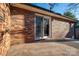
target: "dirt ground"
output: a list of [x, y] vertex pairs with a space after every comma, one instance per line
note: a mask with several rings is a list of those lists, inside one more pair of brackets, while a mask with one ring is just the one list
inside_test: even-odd
[[[75, 48], [79, 49], [79, 40], [61, 40], [57, 41], [59, 40], [55, 41], [49, 41], [51, 40], [47, 41], [49, 40], [45, 41], [47, 40], [43, 41], [40, 42], [51, 42], [54, 43], [52, 42], [64, 44], [70, 46], [74, 47]], [[39, 42], [41, 41], [37, 41]]]
[[69, 45], [67, 46], [71, 46], [75, 48], [79, 49], [79, 41], [67, 41], [65, 42], [60, 42], [58, 43]]
[[7, 55], [8, 56], [78, 56], [79, 55], [78, 51], [79, 53], [79, 49], [78, 49], [75, 47], [68, 45], [68, 43], [62, 42], [64, 43], [58, 42], [40, 42], [36, 43], [32, 43], [20, 44], [12, 46], [11, 47], [8, 52]]

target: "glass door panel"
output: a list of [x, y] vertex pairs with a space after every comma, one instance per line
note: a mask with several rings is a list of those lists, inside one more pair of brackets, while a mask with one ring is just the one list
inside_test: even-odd
[[43, 24], [44, 22], [43, 26], [44, 24], [44, 36], [49, 36], [49, 19], [44, 18]]
[[36, 16], [36, 38], [39, 39], [42, 37], [43, 37], [43, 18], [38, 16]]

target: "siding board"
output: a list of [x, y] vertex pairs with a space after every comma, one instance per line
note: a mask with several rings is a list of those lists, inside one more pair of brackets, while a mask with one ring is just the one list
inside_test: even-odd
[[[34, 40], [34, 13], [23, 9], [12, 7], [11, 8], [11, 32], [12, 36], [11, 34], [12, 40], [11, 44], [23, 43], [29, 42], [33, 42]], [[14, 42], [15, 43], [13, 43], [13, 42]]]

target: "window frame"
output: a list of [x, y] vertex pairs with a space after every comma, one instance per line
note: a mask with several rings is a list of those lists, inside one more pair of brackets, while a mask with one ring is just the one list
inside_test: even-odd
[[[34, 36], [35, 36], [35, 40], [37, 40], [37, 38], [36, 38], [36, 16], [40, 16], [40, 17], [43, 17], [43, 21], [44, 21], [44, 17], [45, 19], [48, 19], [48, 22], [49, 22], [49, 35], [48, 35], [48, 38], [45, 39], [52, 38], [52, 22], [51, 22], [51, 17], [49, 16], [38, 14], [37, 13], [35, 14], [35, 18], [34, 18]], [[43, 28], [43, 37], [44, 37], [44, 28]], [[45, 24], [43, 23], [43, 24]], [[44, 25], [43, 25], [44, 26]]]

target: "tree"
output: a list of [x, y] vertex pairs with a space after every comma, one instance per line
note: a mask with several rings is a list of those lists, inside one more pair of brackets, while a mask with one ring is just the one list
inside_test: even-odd
[[72, 9], [75, 10], [78, 8], [79, 8], [79, 3], [69, 3], [68, 6], [69, 8], [67, 9], [72, 10]]
[[76, 17], [72, 12], [68, 11], [63, 14], [68, 17], [76, 20], [77, 18]]
[[68, 6], [68, 10], [73, 12], [75, 14], [79, 14], [79, 3], [69, 3]]
[[57, 3], [48, 3], [49, 7], [49, 9], [50, 11], [54, 9], [54, 7], [55, 7], [59, 4]]

